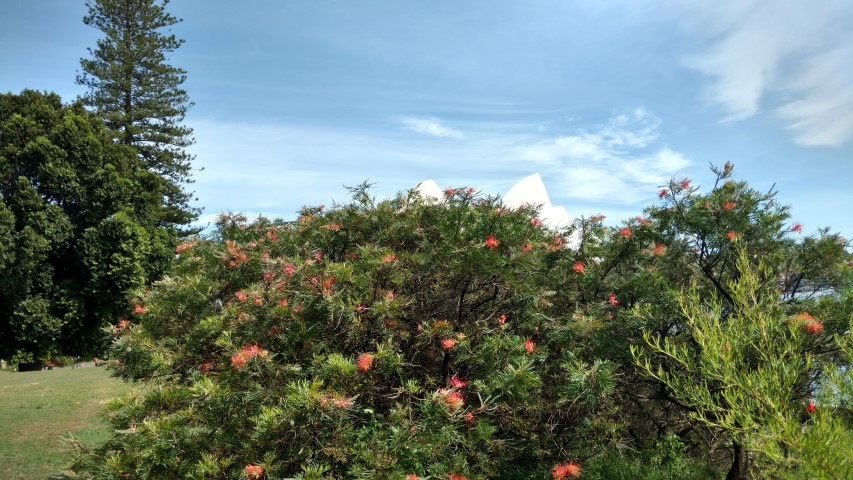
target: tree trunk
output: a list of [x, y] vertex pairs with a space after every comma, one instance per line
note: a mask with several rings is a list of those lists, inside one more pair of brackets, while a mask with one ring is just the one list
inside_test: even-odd
[[733, 445], [734, 456], [732, 465], [726, 477], [726, 480], [743, 480], [745, 474], [746, 452], [744, 446], [736, 441]]

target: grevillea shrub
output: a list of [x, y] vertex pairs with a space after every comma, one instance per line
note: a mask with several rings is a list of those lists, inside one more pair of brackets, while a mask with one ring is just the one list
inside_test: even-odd
[[[132, 317], [114, 327], [114, 371], [125, 379], [144, 382], [139, 392], [111, 403], [106, 410], [117, 433], [102, 449], [85, 453], [74, 467], [80, 477], [129, 478], [574, 478], [582, 476], [583, 462], [609, 441], [612, 432], [600, 424], [611, 405], [613, 364], [585, 356], [582, 316], [571, 316], [567, 294], [547, 285], [555, 277], [578, 276], [576, 251], [561, 247], [567, 238], [542, 228], [533, 208], [509, 209], [470, 190], [451, 190], [440, 206], [403, 196], [375, 204], [362, 187], [354, 191], [353, 203], [328, 209], [307, 207], [296, 222], [247, 221], [239, 215], [222, 215], [212, 236], [180, 245], [175, 271], [139, 298]], [[588, 300], [595, 310], [609, 309], [606, 290]]]

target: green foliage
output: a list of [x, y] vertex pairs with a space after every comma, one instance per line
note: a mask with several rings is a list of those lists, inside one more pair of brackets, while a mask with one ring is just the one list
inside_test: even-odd
[[62, 353], [91, 355], [103, 352], [106, 338], [100, 329], [128, 311], [128, 295], [162, 274], [173, 249], [165, 229], [150, 222], [145, 213], [143, 179], [152, 175], [138, 167], [137, 161], [130, 150], [111, 141], [100, 121], [77, 105], [63, 106], [57, 95], [25, 91], [18, 95], [8, 94], [0, 96], [0, 358], [12, 358], [14, 363], [34, 363]]
[[80, 60], [82, 72], [77, 78], [77, 83], [89, 89], [82, 99], [105, 123], [114, 139], [123, 144], [134, 147], [144, 167], [153, 174], [156, 182], [148, 191], [154, 191], [155, 208], [150, 213], [158, 223], [176, 228], [186, 225], [198, 216], [199, 210], [188, 205], [193, 195], [183, 190], [183, 185], [190, 182], [192, 156], [185, 149], [193, 144], [192, 129], [182, 125], [186, 112], [192, 105], [186, 91], [180, 87], [186, 79], [186, 70], [167, 64], [167, 55], [175, 51], [184, 42], [165, 30], [182, 21], [165, 12], [169, 0], [86, 0], [88, 12], [83, 21], [104, 34], [94, 50], [89, 48], [91, 58]]
[[570, 326], [577, 321], [554, 307], [554, 291], [536, 278], [548, 278], [551, 264], [565, 264], [575, 253], [555, 246], [554, 234], [534, 224], [535, 209], [507, 210], [497, 201], [462, 190], [453, 192], [442, 205], [430, 205], [406, 196], [375, 204], [362, 187], [355, 190], [355, 202], [330, 209], [306, 208], [297, 222], [283, 223], [261, 219], [248, 225], [240, 215], [223, 215], [212, 239], [195, 239], [177, 248], [182, 253], [173, 272], [140, 300], [143, 306], [130, 324], [114, 327], [116, 374], [148, 383], [147, 392], [111, 404], [110, 413], [118, 435], [95, 455], [84, 456], [74, 468], [100, 479], [123, 474], [164, 478], [239, 477], [246, 465], [261, 465], [270, 477], [319, 478], [403, 478], [409, 473], [425, 476], [465, 475], [469, 478], [543, 476], [557, 463], [594, 454], [611, 441], [597, 418], [610, 409], [615, 366], [585, 354]]

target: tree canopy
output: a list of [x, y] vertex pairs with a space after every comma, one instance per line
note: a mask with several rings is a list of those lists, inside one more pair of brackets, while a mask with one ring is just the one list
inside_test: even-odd
[[181, 124], [192, 103], [182, 85], [186, 79], [186, 71], [169, 64], [167, 56], [184, 43], [167, 29], [181, 21], [165, 11], [169, 0], [87, 0], [88, 13], [84, 18], [84, 23], [101, 31], [105, 36], [97, 41], [97, 47], [89, 50], [91, 58], [80, 60], [82, 71], [77, 77], [77, 83], [88, 87], [88, 91], [82, 98], [85, 105], [91, 108], [106, 124], [111, 135], [120, 143], [134, 147], [144, 167], [158, 176], [159, 193], [163, 200], [153, 214], [159, 224], [176, 228], [184, 227], [198, 216], [199, 210], [189, 205], [192, 195], [183, 189], [191, 180], [191, 156], [186, 150], [193, 142], [191, 128]]
[[154, 182], [153, 175], [140, 167], [132, 149], [114, 142], [101, 121], [78, 104], [65, 107], [57, 95], [24, 90], [21, 94], [0, 94], [0, 357], [13, 359], [14, 363], [36, 362], [58, 354], [95, 354], [104, 352], [105, 342], [101, 327], [128, 310], [127, 293], [160, 276], [169, 263], [172, 249], [167, 233], [148, 222], [152, 191], [146, 187]]

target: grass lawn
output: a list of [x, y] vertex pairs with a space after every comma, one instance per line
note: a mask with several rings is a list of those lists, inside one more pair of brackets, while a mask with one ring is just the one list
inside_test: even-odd
[[2, 479], [45, 479], [67, 467], [69, 462], [69, 452], [61, 438], [72, 434], [88, 445], [105, 441], [109, 435], [108, 423], [100, 415], [103, 401], [126, 392], [130, 386], [110, 376], [104, 368], [86, 367], [76, 369], [66, 368], [47, 371], [13, 373], [0, 371], [0, 473]]

